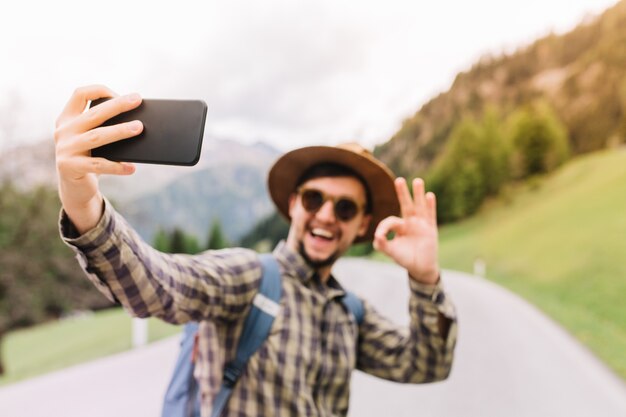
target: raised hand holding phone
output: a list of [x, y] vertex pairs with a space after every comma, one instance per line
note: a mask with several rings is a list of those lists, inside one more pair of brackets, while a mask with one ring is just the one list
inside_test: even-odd
[[[119, 96], [107, 87], [100, 85], [93, 85], [76, 89], [57, 120], [54, 134], [55, 144], [55, 155], [59, 186], [59, 194], [64, 209], [78, 231], [82, 233], [94, 227], [101, 217], [103, 199], [98, 186], [98, 174], [128, 175], [136, 171], [132, 163], [109, 161], [104, 158], [91, 156], [91, 150], [100, 146], [134, 137], [142, 132], [144, 126], [138, 121], [130, 121], [110, 126], [101, 126], [106, 120], [139, 106], [143, 99], [137, 94]], [[104, 97], [114, 97], [101, 105], [85, 110], [89, 102]]]

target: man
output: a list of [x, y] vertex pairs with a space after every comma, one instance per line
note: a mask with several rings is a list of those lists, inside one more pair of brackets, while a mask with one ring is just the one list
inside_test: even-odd
[[[223, 415], [285, 416], [344, 416], [348, 410], [350, 374], [355, 368], [393, 381], [419, 383], [445, 379], [449, 373], [456, 339], [456, 324], [453, 307], [441, 287], [437, 255], [437, 231], [434, 194], [424, 192], [423, 180], [413, 181], [413, 198], [404, 179], [393, 179], [389, 169], [355, 144], [336, 147], [310, 147], [289, 152], [278, 160], [269, 173], [269, 192], [279, 211], [291, 220], [288, 238], [273, 251], [282, 274], [282, 295], [279, 311], [266, 342], [251, 358], [228, 403]], [[200, 322], [196, 376], [201, 386], [203, 415], [208, 416], [221, 383], [223, 366], [233, 357], [244, 318], [257, 291], [262, 273], [257, 253], [239, 248], [205, 252], [196, 256], [160, 253], [143, 242], [99, 192], [97, 174], [128, 175], [135, 171], [132, 164], [114, 162], [90, 157], [91, 148], [122, 139], [130, 140], [142, 131], [140, 121], [99, 128], [101, 122], [141, 104], [139, 95], [117, 96], [104, 86], [92, 86], [76, 90], [57, 121], [55, 135], [60, 197], [63, 205], [61, 221], [62, 237], [75, 251], [90, 280], [109, 298], [120, 302], [131, 313], [140, 317], [155, 316], [172, 323]], [[366, 301], [363, 322], [359, 326], [340, 301], [345, 292], [331, 274], [331, 266], [355, 242], [369, 241], [407, 270], [412, 294], [409, 303], [411, 325], [402, 330], [379, 315]], [[114, 98], [85, 112], [88, 101], [107, 96]]]

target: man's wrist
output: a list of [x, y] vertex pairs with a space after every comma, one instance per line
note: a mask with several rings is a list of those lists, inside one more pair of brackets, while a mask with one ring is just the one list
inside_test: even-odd
[[409, 279], [409, 286], [412, 293], [420, 299], [428, 300], [436, 304], [439, 300], [440, 295], [438, 295], [442, 293], [441, 281], [437, 281], [437, 283], [433, 284], [428, 284], [420, 282], [414, 279]]
[[64, 205], [63, 208], [69, 219], [80, 236], [96, 227], [102, 218], [104, 211], [104, 199], [99, 193], [85, 205], [80, 207], [73, 207]]
[[433, 285], [437, 284], [440, 278], [440, 274], [439, 268], [434, 269], [428, 272], [417, 274], [419, 273], [411, 273], [409, 270], [409, 278], [421, 284], [428, 285]]
[[103, 201], [103, 212], [97, 224], [92, 228], [82, 233], [80, 233], [64, 209], [61, 210], [60, 223], [60, 230], [62, 239], [71, 246], [90, 252], [96, 248], [100, 248], [111, 244], [111, 226], [113, 221], [114, 213], [113, 209], [105, 198]]

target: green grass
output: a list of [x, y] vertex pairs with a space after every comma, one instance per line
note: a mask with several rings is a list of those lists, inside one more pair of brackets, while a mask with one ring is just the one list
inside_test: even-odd
[[514, 291], [533, 303], [561, 324], [594, 352], [626, 380], [626, 245], [626, 150], [612, 150], [583, 157], [571, 162], [550, 177], [508, 190], [506, 197], [490, 203], [476, 216], [466, 221], [440, 228], [440, 257], [443, 268], [472, 272], [473, 261], [479, 257], [486, 261], [488, 278]]
[[[67, 319], [9, 333], [3, 341], [2, 350], [6, 373], [0, 380], [0, 385], [7, 384], [112, 354], [131, 349], [131, 319], [120, 307], [96, 313], [87, 317]], [[149, 341], [157, 340], [180, 332], [180, 328], [155, 319], [149, 319], [148, 328]]]

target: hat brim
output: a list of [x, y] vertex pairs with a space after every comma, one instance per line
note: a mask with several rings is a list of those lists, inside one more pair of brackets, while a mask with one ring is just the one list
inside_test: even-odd
[[394, 175], [387, 167], [372, 157], [362, 155], [351, 150], [338, 147], [322, 146], [312, 146], [294, 150], [285, 154], [277, 160], [270, 170], [268, 177], [268, 186], [270, 195], [279, 212], [289, 220], [289, 198], [295, 191], [299, 179], [309, 168], [322, 163], [334, 163], [348, 167], [358, 174], [365, 182], [371, 196], [371, 212], [372, 220], [367, 232], [363, 236], [356, 238], [355, 243], [372, 241], [377, 224], [386, 217], [399, 214], [400, 208], [394, 185]]

